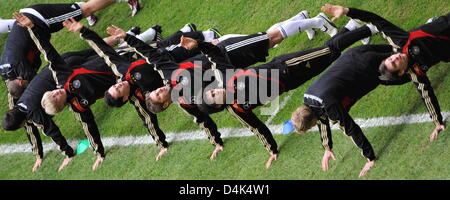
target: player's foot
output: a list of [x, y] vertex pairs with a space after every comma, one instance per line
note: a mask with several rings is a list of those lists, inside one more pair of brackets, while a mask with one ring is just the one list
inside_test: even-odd
[[299, 19], [308, 19], [309, 17], [309, 12], [306, 10], [302, 10], [304, 11], [299, 12], [297, 15]]
[[135, 36], [139, 35], [141, 32], [141, 28], [139, 26], [135, 26], [133, 27], [126, 32], [129, 34]]
[[183, 28], [183, 29], [187, 27], [190, 29], [190, 32], [194, 32], [198, 30], [197, 29], [196, 25], [192, 23], [190, 23], [186, 24]]
[[[352, 26], [358, 28], [362, 27], [364, 25], [362, 21], [353, 19], [350, 19], [348, 23], [347, 24], [347, 25]], [[362, 44], [366, 45], [370, 43], [371, 39], [371, 37], [366, 37], [368, 38], [361, 39]]]
[[91, 15], [87, 17], [88, 24], [89, 26], [93, 26], [97, 23], [98, 19], [99, 18], [94, 15]]
[[223, 36], [221, 32], [220, 34], [220, 31], [216, 28], [211, 28], [206, 31], [212, 31], [214, 34], [214, 39], [215, 39], [219, 38]]
[[438, 17], [433, 17], [429, 19], [428, 19], [426, 23], [427, 24], [432, 22], [436, 20], [437, 18]]
[[318, 18], [319, 18], [323, 20], [323, 28], [321, 28], [321, 31], [325, 32], [331, 36], [332, 37], [337, 34], [337, 30], [336, 26], [332, 23], [324, 13], [320, 13], [315, 17]]
[[[306, 10], [302, 10], [304, 11], [301, 11], [298, 15], [300, 19], [309, 19], [309, 12]], [[307, 35], [309, 40], [313, 40], [315, 35], [315, 31], [312, 29], [309, 29], [305, 30], [305, 31]]]
[[159, 41], [163, 40], [162, 33], [162, 27], [159, 25], [155, 25], [151, 27], [151, 28], [155, 30], [156, 34], [153, 40], [154, 41]]
[[[379, 32], [376, 26], [375, 26], [371, 24], [366, 24], [367, 27], [371, 30], [372, 34], [373, 35], [378, 33]], [[369, 44], [371, 40], [371, 37], [368, 37], [361, 40], [361, 42], [365, 45]]]
[[137, 13], [137, 12], [141, 10], [141, 7], [138, 0], [129, 0], [128, 3], [130, 7], [131, 11], [131, 17], [134, 17]]

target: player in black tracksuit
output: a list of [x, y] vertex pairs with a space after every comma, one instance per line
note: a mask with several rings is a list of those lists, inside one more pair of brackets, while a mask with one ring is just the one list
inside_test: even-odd
[[318, 119], [317, 123], [319, 128], [323, 145], [326, 151], [331, 151], [333, 147], [332, 142], [329, 121], [339, 124], [344, 131], [362, 151], [363, 156], [370, 161], [365, 165], [369, 168], [364, 168], [360, 175], [364, 175], [370, 168], [373, 164], [376, 158], [372, 146], [364, 135], [360, 127], [356, 124], [348, 113], [349, 109], [358, 100], [381, 84], [394, 85], [402, 84], [411, 81], [417, 84], [421, 85], [421, 94], [423, 99], [426, 104], [430, 114], [433, 118], [434, 124], [442, 124], [442, 117], [440, 112], [439, 105], [428, 80], [422, 77], [418, 77], [413, 73], [403, 76], [401, 80], [392, 81], [380, 80], [380, 74], [378, 70], [379, 63], [391, 54], [393, 48], [389, 45], [367, 45], [353, 48], [348, 51], [339, 58], [332, 67], [309, 87], [304, 96], [304, 104], [310, 108]]
[[[96, 100], [103, 97], [105, 91], [116, 82], [116, 78], [114, 74], [101, 57], [97, 57], [89, 56], [92, 59], [86, 60], [80, 55], [81, 61], [74, 59], [67, 64], [53, 47], [48, 42], [40, 41], [48, 59], [53, 64], [54, 68], [57, 72], [57, 78], [59, 83], [64, 83], [63, 89], [54, 90], [48, 93], [65, 93], [65, 98], [63, 104], [67, 103], [70, 104], [70, 108], [81, 123], [85, 134], [89, 140], [92, 147], [97, 155], [97, 160], [94, 164], [93, 169], [96, 169], [100, 163], [102, 163], [105, 157], [105, 153], [103, 145], [100, 138], [100, 134], [92, 112], [89, 107], [94, 104]], [[92, 51], [87, 50], [87, 52], [80, 52], [81, 55], [85, 54], [84, 57], [89, 55]], [[82, 31], [86, 34], [92, 33], [89, 31]]]
[[[0, 62], [0, 70], [2, 77], [5, 82], [19, 80], [22, 82], [26, 81], [28, 84], [33, 79], [41, 65], [41, 61], [39, 57], [40, 53], [34, 45], [28, 45], [33, 43], [26, 29], [17, 25], [15, 21], [14, 26], [9, 35], [3, 50], [2, 56]], [[28, 138], [32, 147], [33, 154], [36, 158], [37, 162], [41, 162], [43, 158], [43, 154], [41, 140], [38, 130], [33, 124], [27, 122], [24, 127]], [[8, 101], [10, 109], [12, 109], [19, 98], [21, 94], [15, 94], [14, 97], [8, 92]], [[33, 167], [33, 171], [38, 168]], [[25, 88], [24, 84], [22, 87]]]
[[[17, 79], [26, 81], [29, 83], [36, 75], [41, 64], [40, 53], [30, 36], [26, 27], [22, 27], [18, 25], [18, 22], [15, 22], [5, 44], [0, 62], [3, 80], [13, 81]], [[77, 9], [81, 14], [81, 10], [77, 7], [74, 9], [70, 8], [69, 4], [51, 5], [37, 4], [22, 10], [24, 14], [34, 21], [36, 20], [36, 24], [41, 25], [39, 20], [31, 13], [46, 13], [42, 16], [48, 19], [59, 16], [65, 13], [74, 11], [74, 13], [78, 13]], [[32, 151], [37, 158], [42, 160], [43, 156], [39, 133], [34, 125], [27, 123], [24, 128], [26, 129], [27, 135], [32, 145]], [[48, 32], [42, 32], [46, 37], [50, 38], [50, 33], [55, 32], [61, 29], [62, 25], [55, 23], [51, 22], [48, 22]], [[8, 93], [9, 104], [11, 109], [20, 96], [20, 94], [16, 94], [14, 98]], [[58, 12], [46, 12], [50, 5], [53, 9], [50, 10], [57, 11]], [[74, 15], [71, 17], [78, 17]]]
[[[325, 70], [335, 60], [341, 55], [341, 52], [354, 43], [365, 36], [371, 36], [371, 32], [367, 26], [351, 31], [344, 27], [336, 36], [331, 39], [322, 47], [283, 55], [276, 57], [271, 62], [259, 66], [246, 68], [243, 70], [236, 70], [231, 76], [225, 72], [226, 80], [224, 87], [227, 91], [227, 96], [231, 96], [233, 100], [233, 106], [242, 112], [252, 111], [255, 108], [266, 104], [278, 96], [286, 92], [296, 88]], [[258, 80], [252, 85], [247, 84], [250, 79]], [[264, 88], [263, 92], [260, 88]], [[253, 98], [258, 101], [253, 101]]]
[[[136, 49], [136, 52], [156, 67], [151, 66], [140, 61], [143, 64], [137, 65], [132, 65], [124, 70], [118, 70], [125, 74], [126, 79], [130, 86], [130, 94], [135, 93], [133, 88], [138, 88], [144, 95], [138, 95], [139, 98], [145, 97], [145, 92], [146, 93], [153, 91], [163, 86], [171, 83], [171, 74], [180, 68], [178, 63], [187, 58], [189, 58], [198, 53], [198, 50], [187, 50], [179, 45], [181, 35], [193, 38], [198, 38], [199, 40], [203, 40], [203, 35], [199, 32], [183, 33], [179, 32], [158, 44], [159, 48], [156, 51], [141, 41], [129, 35], [126, 35], [125, 39], [127, 43]], [[183, 103], [179, 103], [180, 107], [187, 113], [194, 117], [194, 121], [205, 131], [212, 145], [216, 146], [215, 153], [212, 154], [211, 159], [214, 159], [218, 151], [223, 148], [223, 142], [218, 131], [217, 126], [211, 118], [198, 110], [198, 108], [194, 105], [190, 105]], [[147, 115], [154, 115], [156, 120], [156, 115], [148, 110], [145, 104], [145, 99], [140, 99]], [[153, 125], [157, 125], [157, 123], [153, 123]], [[193, 66], [192, 63], [188, 66]], [[165, 136], [162, 134], [160, 137]]]
[[407, 54], [409, 57], [409, 66], [414, 67], [417, 74], [420, 75], [425, 72], [430, 68], [440, 62], [450, 62], [450, 55], [446, 52], [450, 52], [450, 13], [447, 14], [436, 19], [430, 23], [425, 24], [409, 31], [404, 30], [375, 14], [370, 12], [354, 8], [349, 8], [347, 16], [374, 24], [378, 29], [381, 32], [385, 35], [394, 47], [396, 52]]
[[[170, 82], [170, 90], [174, 89], [183, 80], [182, 76], [172, 76], [173, 71], [182, 75], [181, 71], [186, 71], [188, 83], [195, 83], [195, 78], [189, 75], [195, 74], [195, 68], [205, 70], [210, 69], [210, 66], [213, 65], [220, 69], [234, 68], [244, 66], [261, 61], [265, 61], [265, 58], [268, 54], [269, 46], [269, 39], [266, 33], [259, 33], [254, 35], [237, 37], [228, 39], [216, 45], [205, 42], [201, 39], [195, 39], [199, 41], [197, 50], [201, 50], [204, 54], [221, 55], [219, 56], [208, 56], [200, 55], [182, 62], [178, 63], [170, 59], [161, 59], [154, 63], [156, 68], [160, 70], [163, 75], [166, 82]], [[223, 150], [223, 142], [217, 129], [217, 126], [208, 115], [200, 111], [195, 103], [191, 102], [195, 97], [196, 91], [189, 91], [190, 99], [185, 97], [186, 93], [179, 95], [183, 96], [184, 102], [179, 102], [180, 107], [188, 113], [194, 116], [194, 120], [205, 130], [211, 143], [217, 147], [209, 159], [214, 159], [218, 152]], [[257, 124], [253, 123], [249, 125], [243, 122], [254, 132], [258, 135], [266, 146], [268, 146], [266, 140], [260, 132], [267, 132], [268, 129], [262, 122]], [[238, 117], [246, 119], [257, 117], [250, 114], [242, 114]], [[238, 46], [234, 50], [226, 47], [232, 47], [241, 42], [247, 45]], [[204, 65], [198, 67], [195, 63], [199, 61]], [[233, 108], [229, 112], [234, 113]], [[213, 62], [208, 62], [210, 58]]]
[[[44, 93], [51, 90], [55, 89], [55, 83], [50, 70], [46, 66], [32, 81], [15, 105], [13, 109], [9, 111], [5, 115], [3, 124], [7, 121], [12, 117], [9, 113], [12, 112], [12, 115], [24, 117], [15, 124], [20, 124], [24, 121], [27, 121], [27, 123], [31, 123], [38, 127], [42, 129], [45, 135], [51, 137], [54, 142], [58, 145], [60, 149], [67, 157], [65, 161], [70, 161], [74, 155], [73, 149], [69, 146], [66, 140], [62, 135], [59, 129], [53, 121], [51, 116], [45, 113], [41, 106], [39, 99], [41, 99]], [[41, 153], [42, 151], [42, 144], [39, 139], [36, 143], [39, 147], [40, 156], [42, 157]], [[10, 129], [3, 127], [6, 130], [16, 130], [14, 129]], [[62, 169], [63, 165], [59, 168]], [[19, 114], [16, 112], [19, 111]]]
[[[8, 74], [8, 78], [11, 80], [19, 77], [25, 80], [31, 81], [31, 80], [36, 74], [41, 64], [40, 53], [33, 41], [26, 27], [19, 26], [19, 24], [16, 20], [8, 37], [3, 51], [0, 65], [7, 65], [11, 70]], [[69, 19], [66, 17], [64, 18], [64, 14], [68, 14], [78, 20], [80, 20], [82, 11], [77, 4], [37, 4], [28, 7], [21, 10], [21, 13], [29, 18], [35, 25], [40, 27], [40, 31], [36, 34], [42, 34], [44, 38], [50, 39], [50, 34], [59, 31], [63, 27], [61, 23], [63, 21], [58, 21], [55, 19]], [[43, 18], [37, 17], [38, 15]]]
[[[50, 41], [51, 33], [57, 32], [63, 28], [62, 23], [60, 23], [66, 19], [71, 18], [78, 20], [82, 20], [82, 10], [78, 4], [36, 4], [20, 10], [20, 13], [29, 18], [36, 28], [32, 31], [26, 27], [19, 26], [18, 22], [15, 23], [11, 35], [8, 37], [2, 57], [1, 64], [10, 64], [13, 69], [24, 71], [27, 75], [25, 80], [32, 79], [35, 75], [40, 66], [41, 62], [39, 56], [40, 54], [38, 48], [33, 41], [33, 36], [38, 34], [40, 38]], [[34, 55], [34, 61], [30, 62], [31, 55]]]
[[[409, 61], [414, 65], [418, 64], [408, 73], [395, 80], [380, 80], [382, 77], [378, 68], [381, 62], [392, 55], [392, 46], [388, 45], [373, 45], [357, 47], [350, 50], [338, 59], [332, 68], [329, 70], [314, 83], [310, 87], [305, 94], [305, 105], [312, 109], [314, 114], [319, 119], [318, 124], [324, 148], [328, 151], [332, 151], [332, 144], [331, 133], [329, 125], [329, 120], [339, 124], [361, 150], [363, 154], [369, 161], [360, 173], [360, 176], [365, 174], [373, 164], [376, 158], [372, 147], [360, 128], [349, 115], [348, 112], [352, 105], [359, 99], [374, 89], [380, 84], [402, 84], [411, 81], [415, 83], [437, 128], [444, 123], [443, 122], [438, 101], [434, 93], [430, 83], [426, 75], [421, 73], [424, 68], [420, 67], [440, 60], [445, 61], [445, 57], [437, 55], [431, 57], [425, 53], [429, 47], [434, 47], [433, 43], [439, 41], [443, 44], [445, 44], [445, 39], [439, 38], [419, 37], [414, 40], [410, 40], [409, 44], [424, 45], [416, 48], [415, 53], [410, 49], [414, 47], [404, 45], [404, 49], [411, 53]], [[398, 31], [401, 30], [386, 21], [381, 20], [379, 21], [372, 21], [380, 31], [387, 35], [394, 35], [394, 29]], [[356, 13], [364, 13], [364, 17], [371, 16], [377, 20], [381, 18], [356, 9], [350, 9], [349, 16], [355, 17]], [[442, 16], [438, 22], [442, 23], [446, 19]], [[433, 27], [427, 24], [421, 27]], [[444, 45], [439, 48], [448, 48], [448, 46]], [[437, 133], [440, 131], [436, 129], [433, 133]], [[386, 30], [385, 27], [393, 28]], [[415, 34], [411, 32], [411, 37]]]
[[[215, 93], [220, 93], [220, 90], [225, 90], [225, 97], [227, 106], [227, 110], [243, 123], [250, 127], [252, 131], [259, 136], [267, 149], [275, 154], [278, 153], [276, 142], [267, 126], [262, 122], [253, 114], [252, 110], [267, 103], [283, 93], [296, 88], [322, 72], [335, 60], [339, 57], [341, 52], [356, 41], [371, 35], [371, 31], [366, 27], [349, 32], [345, 27], [335, 36], [322, 47], [279, 56], [275, 58], [270, 62], [256, 67], [251, 67], [229, 73], [224, 72], [225, 80], [219, 89], [214, 89]], [[202, 104], [202, 110], [209, 113], [219, 111], [222, 109], [207, 109], [211, 106], [217, 107], [217, 103], [212, 105]], [[205, 97], [207, 101], [212, 103], [212, 95], [210, 90], [205, 90]], [[224, 108], [224, 104], [220, 107]]]
[[[73, 19], [78, 21], [92, 14], [97, 11], [106, 7], [115, 2], [114, 0], [92, 0], [88, 2], [79, 2], [71, 4], [37, 4], [29, 6], [20, 10], [19, 13], [14, 13], [13, 15], [17, 22], [13, 28], [18, 28], [18, 25], [28, 28], [23, 28], [22, 32], [28, 31], [30, 34], [21, 34], [19, 40], [11, 42], [13, 53], [17, 51], [28, 51], [37, 49], [42, 52], [38, 39], [42, 41], [49, 42], [51, 38], [52, 33], [57, 32], [63, 28], [63, 22], [68, 19]], [[49, 69], [53, 71], [55, 77], [57, 72], [53, 68], [52, 64], [50, 62]], [[19, 61], [26, 60], [23, 56], [14, 58]], [[63, 83], [60, 83], [55, 79], [58, 88], [61, 88]], [[15, 45], [19, 45], [24, 48], [14, 48]], [[28, 67], [27, 70], [31, 70]]]
[[[186, 35], [190, 37], [202, 37], [201, 32], [184, 33], [179, 32], [164, 40], [149, 45], [130, 35], [126, 35], [125, 40], [134, 50], [139, 56], [145, 58], [145, 60], [130, 60], [129, 56], [126, 57], [120, 56], [100, 38], [96, 35], [92, 34], [84, 34], [82, 35], [89, 43], [95, 49], [110, 60], [109, 65], [115, 73], [123, 82], [118, 84], [128, 83], [130, 87], [129, 94], [126, 98], [131, 102], [135, 107], [145, 126], [158, 146], [162, 148], [156, 159], [159, 160], [162, 155], [167, 151], [168, 144], [165, 136], [161, 129], [159, 128], [156, 115], [148, 111], [145, 105], [145, 93], [164, 85], [164, 83], [159, 72], [154, 70], [153, 67], [146, 62], [156, 62], [159, 60], [179, 60], [185, 57], [190, 57], [194, 54], [193, 51], [188, 51], [184, 48], [178, 46], [181, 35]], [[214, 122], [208, 116], [204, 116], [199, 112], [191, 111], [194, 109], [185, 109], [196, 118], [196, 122], [203, 126], [206, 132], [218, 133]], [[124, 105], [122, 103], [116, 106]], [[220, 140], [220, 132], [218, 137]], [[218, 141], [222, 144], [221, 140]]]
[[[27, 28], [19, 26], [17, 21], [15, 22], [4, 47], [0, 62], [0, 69], [3, 79], [10, 81], [20, 80], [21, 82], [25, 81], [28, 83], [35, 77], [41, 64], [40, 53], [37, 47], [34, 43]], [[50, 33], [59, 31], [62, 27], [61, 22], [65, 19], [73, 17], [79, 21], [82, 17], [82, 9], [76, 4], [36, 4], [23, 9], [20, 12], [31, 20], [36, 26], [40, 26], [41, 28], [38, 34], [42, 34], [44, 38], [50, 39]], [[28, 138], [32, 144], [32, 150], [37, 159], [38, 160], [42, 160], [42, 149], [39, 134], [36, 127], [28, 123], [25, 126]], [[7, 93], [11, 110], [14, 102], [18, 100], [21, 94], [15, 94], [13, 98], [10, 93]], [[26, 85], [19, 85], [21, 87], [25, 89]]]
[[[38, 49], [31, 38], [27, 28], [19, 26], [17, 21], [15, 22], [5, 44], [0, 62], [2, 76], [4, 80], [13, 81], [17, 79], [22, 81], [24, 80], [29, 83], [36, 75], [41, 64], [40, 53]], [[55, 19], [66, 13], [73, 13], [72, 17], [79, 19], [81, 19], [81, 10], [77, 4], [66, 4], [52, 5], [37, 4], [21, 10], [21, 12], [38, 25], [44, 25], [35, 15], [40, 15], [44, 18], [48, 19]], [[32, 150], [37, 159], [42, 161], [43, 157], [42, 145], [38, 130], [34, 125], [27, 122], [24, 128], [26, 129], [27, 135], [32, 145]], [[48, 38], [50, 38], [50, 33], [55, 32], [61, 29], [62, 25], [56, 21], [50, 20], [45, 25], [49, 28], [41, 32]], [[8, 93], [9, 103], [11, 110], [20, 97], [18, 93], [14, 98]], [[34, 166], [33, 171], [37, 170]], [[70, 7], [74, 5], [74, 9]], [[51, 7], [53, 9], [47, 9]], [[77, 13], [80, 13], [79, 17]]]
[[[228, 38], [215, 45], [201, 40], [196, 41], [192, 46], [187, 48], [197, 47], [205, 55], [202, 63], [206, 63], [206, 65], [211, 65], [213, 70], [221, 70], [246, 67], [254, 63], [265, 61], [268, 54], [268, 50], [273, 47], [273, 45], [281, 41], [274, 40], [273, 32], [268, 33], [257, 33], [252, 35]], [[271, 156], [265, 167], [269, 167], [271, 163], [276, 157], [278, 152], [276, 147], [276, 143], [267, 127], [252, 113], [241, 113], [235, 110], [237, 108], [230, 107], [228, 110], [241, 121], [244, 125], [249, 127], [261, 140], [270, 152]], [[166, 62], [156, 62], [156, 68], [163, 70], [169, 68], [173, 69], [190, 66], [191, 70], [195, 64], [190, 62], [178, 64], [169, 60]], [[162, 87], [150, 93], [149, 97], [145, 96], [148, 100], [147, 107], [153, 107], [157, 101], [151, 97], [153, 93], [154, 98], [159, 92], [176, 89], [173, 84], [170, 89], [165, 89]], [[197, 105], [194, 104], [190, 98], [183, 98], [187, 103], [181, 103], [181, 105], [192, 104], [189, 106], [197, 108]], [[165, 109], [159, 101], [157, 108], [151, 112], [159, 112]], [[180, 81], [180, 76], [165, 80]], [[172, 102], [169, 98], [165, 98], [168, 100], [165, 102], [167, 106]], [[165, 92], [164, 96], [167, 97], [169, 93]], [[190, 97], [196, 96], [191, 94]], [[196, 112], [201, 113], [198, 109]], [[271, 137], [268, 139], [265, 137]], [[195, 80], [195, 78], [190, 80]]]
[[[341, 6], [326, 5], [323, 9], [326, 11], [337, 10], [350, 17], [373, 23], [385, 37], [393, 47], [396, 54], [387, 57], [380, 68], [384, 79], [394, 79], [406, 73], [415, 84], [419, 92], [425, 99], [426, 105], [436, 126], [435, 130], [430, 137], [431, 141], [437, 138], [439, 132], [445, 129], [445, 127], [440, 116], [440, 109], [432, 89], [426, 73], [430, 68], [440, 62], [450, 62], [450, 56], [448, 53], [450, 50], [450, 13], [440, 17], [431, 22], [418, 27], [410, 31], [405, 31], [379, 16], [370, 12], [353, 8], [345, 8]], [[406, 55], [404, 61], [394, 65], [395, 59], [403, 55]], [[430, 93], [428, 98], [426, 93]]]
[[[32, 146], [32, 151], [36, 158], [36, 163], [33, 168], [33, 171], [36, 171], [43, 159], [43, 151], [42, 142], [40, 137], [39, 132], [32, 122], [27, 121], [24, 128], [25, 128], [28, 134], [28, 138]], [[66, 53], [61, 56], [69, 66], [76, 66], [84, 63], [88, 60], [95, 59], [93, 58], [98, 57], [94, 50], [88, 48], [88, 50], [76, 52], [72, 52]], [[39, 91], [40, 97], [34, 99], [38, 99], [42, 98], [42, 94], [47, 90], [52, 90], [57, 88], [53, 87], [46, 87], [46, 84], [42, 81], [36, 81], [33, 83], [37, 85], [41, 84], [44, 89]], [[8, 94], [10, 104], [10, 108], [13, 109], [16, 104], [18, 99], [14, 99]], [[46, 77], [52, 78], [49, 72], [49, 68], [45, 68], [45, 75], [40, 75], [40, 80], [42, 77]], [[104, 63], [102, 59], [96, 61], [102, 63]], [[45, 124], [51, 124], [49, 126], [53, 126], [53, 122]], [[28, 101], [32, 101], [30, 97]], [[34, 89], [38, 87], [33, 86]], [[43, 128], [47, 126], [42, 125]], [[40, 121], [46, 121], [44, 120], [37, 120]], [[43, 124], [42, 122], [37, 124]], [[49, 129], [54, 129], [52, 128], [46, 128]], [[35, 102], [40, 102], [39, 100]], [[50, 136], [51, 134], [47, 134]], [[94, 144], [93, 142], [90, 143]]]

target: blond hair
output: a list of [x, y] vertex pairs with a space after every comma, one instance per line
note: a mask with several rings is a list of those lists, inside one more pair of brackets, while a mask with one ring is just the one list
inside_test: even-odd
[[303, 105], [295, 110], [292, 114], [291, 119], [292, 123], [294, 126], [295, 130], [299, 133], [304, 133], [315, 125], [316, 119], [315, 121], [316, 118], [312, 110], [307, 106]]
[[51, 115], [55, 115], [62, 111], [64, 109], [65, 105], [66, 104], [58, 105], [58, 104], [52, 97], [51, 91], [48, 91], [44, 93], [44, 94], [41, 101], [41, 105], [44, 109], [47, 114]]

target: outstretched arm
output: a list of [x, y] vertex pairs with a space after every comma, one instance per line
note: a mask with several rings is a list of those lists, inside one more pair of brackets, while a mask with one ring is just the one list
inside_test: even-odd
[[376, 159], [374, 151], [370, 143], [362, 131], [360, 127], [356, 124], [352, 118], [344, 108], [339, 104], [333, 104], [335, 105], [327, 106], [326, 111], [328, 116], [331, 121], [336, 121], [343, 130], [345, 134], [349, 136], [357, 147], [361, 150], [363, 156], [368, 159], [368, 161], [360, 172], [359, 177], [364, 176], [373, 165]]
[[346, 15], [354, 19], [358, 19], [365, 22], [371, 23], [376, 26], [379, 31], [383, 33], [384, 36], [387, 36], [387, 39], [390, 40], [397, 45], [401, 45], [407, 38], [409, 34], [404, 30], [395, 25], [387, 20], [374, 13], [367, 11], [354, 8], [347, 8], [342, 6], [336, 5], [326, 4], [320, 9], [323, 11], [333, 16], [332, 20], [339, 18], [344, 15]]
[[85, 134], [90, 143], [91, 147], [93, 148], [94, 152], [97, 156], [97, 160], [93, 163], [92, 170], [96, 170], [99, 165], [103, 162], [105, 157], [105, 153], [103, 145], [101, 140], [100, 135], [94, 116], [92, 112], [89, 108], [83, 111], [79, 111], [76, 106], [72, 105], [71, 110], [74, 114], [76, 118], [81, 124], [83, 128]]
[[[50, 42], [50, 34], [43, 34], [42, 27], [37, 26], [33, 26], [33, 24], [28, 24], [27, 28], [31, 38], [41, 53], [43, 54], [46, 61], [49, 62], [49, 68], [52, 72], [52, 74], [58, 88], [61, 88], [64, 83], [65, 78], [65, 74], [71, 73], [71, 69], [64, 60], [55, 49]], [[20, 20], [24, 15], [17, 13], [14, 17]]]
[[227, 106], [227, 110], [230, 111], [228, 112], [238, 119], [241, 123], [247, 127], [249, 127], [252, 132], [255, 133], [264, 145], [267, 150], [269, 151], [270, 155], [269, 159], [268, 160], [265, 165], [266, 168], [269, 168], [271, 166], [272, 162], [276, 160], [278, 156], [278, 153], [277, 144], [271, 132], [267, 126], [252, 112], [241, 112], [237, 110], [230, 106]]
[[80, 32], [82, 38], [86, 40], [86, 41], [95, 51], [98, 55], [104, 59], [106, 64], [111, 68], [116, 76], [121, 77], [123, 75], [119, 72], [118, 67], [121, 63], [126, 63], [127, 61], [123, 58], [110, 46], [95, 32], [85, 27], [79, 22], [73, 19], [70, 19], [63, 22], [63, 25], [71, 32]]
[[[43, 133], [47, 136], [51, 137], [52, 140], [58, 145], [60, 150], [66, 155], [66, 157], [60, 166], [58, 170], [59, 171], [60, 171], [68, 165], [72, 160], [74, 156], [74, 154], [73, 150], [69, 144], [68, 143], [66, 139], [61, 133], [59, 129], [49, 115], [47, 115], [41, 108], [41, 111], [37, 111], [33, 113], [32, 120], [35, 125], [43, 129]], [[38, 162], [34, 164], [40, 165], [39, 161], [36, 161]]]
[[329, 167], [329, 162], [330, 158], [331, 158], [336, 161], [336, 157], [334, 154], [332, 150], [333, 146], [331, 131], [331, 130], [328, 118], [326, 119], [319, 118], [318, 123], [317, 125], [319, 130], [323, 148], [325, 149], [324, 155], [322, 161], [322, 167], [323, 171], [328, 171]]
[[438, 135], [441, 131], [445, 130], [445, 127], [438, 100], [434, 93], [434, 91], [428, 78], [425, 74], [421, 76], [416, 74], [411, 71], [409, 71], [410, 76], [412, 81], [416, 86], [419, 93], [426, 106], [432, 120], [436, 127], [435, 129], [430, 136], [430, 142], [435, 141], [433, 140], [437, 139]]
[[210, 141], [210, 143], [216, 147], [210, 157], [210, 160], [214, 160], [217, 156], [217, 154], [221, 151], [223, 151], [223, 143], [220, 132], [219, 132], [216, 124], [209, 115], [203, 113], [194, 105], [190, 105], [180, 104], [180, 107], [188, 114], [194, 117], [194, 122], [202, 128], [205, 132], [207, 136]]
[[144, 125], [155, 142], [157, 146], [161, 148], [160, 151], [156, 157], [156, 161], [159, 161], [166, 152], [167, 154], [169, 144], [166, 140], [166, 137], [163, 131], [160, 129], [157, 118], [157, 115], [154, 114], [148, 111], [147, 107], [145, 105], [145, 101], [141, 100], [137, 97], [134, 95], [132, 95], [129, 100], [134, 106], [139, 116], [142, 120]]

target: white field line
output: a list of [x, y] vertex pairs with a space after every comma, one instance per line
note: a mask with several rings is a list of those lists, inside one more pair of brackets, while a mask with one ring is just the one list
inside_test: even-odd
[[[406, 124], [411, 124], [431, 122], [432, 121], [427, 113], [420, 114], [406, 115], [395, 117], [382, 117], [366, 119], [355, 119], [355, 121], [361, 128], [376, 127], [388, 126]], [[125, 146], [136, 145], [153, 144], [155, 143], [149, 135], [143, 136], [135, 136], [111, 137], [101, 138], [105, 147], [118, 146]], [[174, 132], [166, 133], [167, 140], [170, 144], [172, 142], [183, 141], [208, 139], [203, 131], [188, 131], [190, 132], [172, 133]], [[30, 144], [8, 144], [6, 145], [0, 145], [0, 155], [15, 153], [25, 153], [30, 152]], [[218, 130], [222, 133], [222, 138], [241, 137], [246, 137], [251, 136], [254, 134], [246, 128], [223, 128]], [[270, 125], [268, 126], [274, 135], [282, 134], [283, 125]], [[43, 143], [44, 151], [58, 150], [58, 147], [53, 143]], [[69, 144], [75, 148], [80, 140], [69, 140]], [[450, 118], [450, 112], [442, 112], [444, 120]], [[332, 129], [338, 129], [338, 126], [333, 126]], [[310, 131], [317, 131], [316, 127]]]

